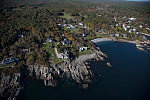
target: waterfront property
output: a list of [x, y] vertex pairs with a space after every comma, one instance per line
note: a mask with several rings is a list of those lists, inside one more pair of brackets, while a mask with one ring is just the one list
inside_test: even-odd
[[11, 57], [4, 59], [1, 61], [0, 68], [13, 67], [13, 65], [15, 65], [18, 60], [18, 59], [14, 57]]

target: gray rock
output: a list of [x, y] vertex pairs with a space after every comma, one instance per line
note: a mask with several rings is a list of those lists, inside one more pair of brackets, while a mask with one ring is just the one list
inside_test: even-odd
[[0, 97], [8, 97], [9, 96], [8, 100], [9, 99], [12, 100], [14, 97], [15, 99], [16, 93], [19, 93], [17, 92], [18, 90], [17, 89], [21, 87], [20, 84], [20, 78], [21, 74], [19, 73], [15, 73], [12, 75], [7, 76], [3, 74], [0, 75]]

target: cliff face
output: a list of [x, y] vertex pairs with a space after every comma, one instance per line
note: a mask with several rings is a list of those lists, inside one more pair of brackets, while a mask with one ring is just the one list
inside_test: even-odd
[[40, 79], [44, 80], [44, 85], [46, 86], [50, 86], [55, 87], [57, 84], [58, 79], [57, 81], [57, 79], [65, 77], [71, 78], [77, 82], [78, 83], [87, 83], [91, 82], [91, 79], [92, 73], [89, 68], [91, 68], [83, 63], [83, 62], [78, 64], [76, 63], [71, 63], [67, 61], [59, 65], [55, 65], [52, 67], [48, 67], [40, 65], [33, 65], [35, 66], [31, 65], [28, 69], [29, 71], [29, 75], [35, 77], [36, 79]]
[[19, 73], [14, 73], [13, 75], [7, 76], [6, 76], [3, 74], [0, 75], [0, 99], [4, 99], [7, 98], [11, 99], [18, 95], [17, 92], [20, 87], [20, 78], [21, 74]]
[[48, 67], [40, 65], [33, 65], [35, 66], [32, 65], [28, 67], [29, 73], [29, 75], [35, 77], [36, 79], [40, 79], [44, 80], [44, 85], [49, 86], [55, 87], [57, 84], [57, 80], [54, 78], [56, 77], [54, 72], [53, 68]]
[[49, 86], [55, 87], [57, 84], [58, 79], [57, 81], [57, 79], [65, 77], [71, 78], [78, 83], [79, 83], [85, 88], [87, 88], [89, 83], [93, 80], [92, 79], [93, 74], [91, 70], [89, 65], [85, 63], [87, 62], [86, 61], [91, 59], [104, 60], [106, 57], [105, 53], [104, 55], [100, 50], [93, 50], [94, 52], [93, 54], [89, 54], [80, 56], [74, 60], [70, 62], [71, 61], [64, 61], [64, 62], [60, 64], [56, 64], [50, 67], [51, 66], [34, 65], [32, 65], [28, 66], [29, 74], [30, 76], [34, 76], [35, 78], [44, 80], [44, 85]]
[[44, 80], [44, 85], [49, 86], [55, 87], [58, 83], [58, 79], [68, 77], [66, 78], [71, 78], [78, 83], [84, 88], [87, 88], [89, 83], [92, 81], [93, 74], [90, 67], [87, 62], [87, 60], [94, 59], [104, 61], [107, 56], [100, 51], [98, 47], [97, 49], [93, 49], [93, 52], [95, 53], [80, 56], [74, 60], [72, 61], [64, 61], [63, 63], [59, 64], [55, 64], [52, 66], [33, 65], [28, 66], [26, 70], [26, 66], [21, 72], [22, 73], [15, 73], [11, 75], [7, 76], [3, 74], [0, 74], [0, 99], [9, 99], [9, 100], [13, 99], [18, 95], [21, 88], [21, 84], [25, 78], [28, 74], [31, 76], [37, 78], [35, 79], [40, 79]]

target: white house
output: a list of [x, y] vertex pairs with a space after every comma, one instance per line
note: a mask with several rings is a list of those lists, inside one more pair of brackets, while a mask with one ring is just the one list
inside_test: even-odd
[[135, 32], [138, 30], [135, 28], [132, 30]]
[[117, 28], [119, 24], [115, 24], [115, 25]]
[[81, 47], [80, 46], [79, 51], [83, 51], [88, 49], [88, 47]]
[[126, 38], [127, 38], [127, 34], [123, 34], [123, 37]]
[[136, 32], [137, 35], [141, 33], [140, 32]]
[[150, 28], [146, 28], [146, 29], [150, 31]]
[[131, 26], [127, 26], [127, 28], [131, 28]]
[[117, 37], [121, 36], [119, 34], [115, 34], [116, 38]]
[[68, 29], [70, 29], [69, 25], [67, 28]]
[[144, 26], [140, 25], [138, 26], [141, 28]]
[[133, 32], [132, 28], [131, 30], [130, 28], [129, 33]]
[[79, 23], [80, 26], [83, 26], [83, 23]]
[[51, 43], [55, 40], [52, 38], [50, 38], [46, 40], [50, 43]]
[[58, 53], [57, 48], [55, 48], [55, 53], [58, 58], [65, 59], [69, 59], [69, 55], [67, 51], [64, 53]]
[[20, 35], [19, 33], [19, 37], [22, 38], [25, 36], [21, 34]]
[[85, 37], [86, 35], [86, 33], [83, 33], [82, 36]]
[[129, 18], [129, 20], [133, 21], [137, 19], [135, 18]]
[[63, 26], [60, 24], [58, 24], [58, 26]]
[[69, 23], [69, 27], [73, 29], [76, 28], [76, 27], [70, 24]]

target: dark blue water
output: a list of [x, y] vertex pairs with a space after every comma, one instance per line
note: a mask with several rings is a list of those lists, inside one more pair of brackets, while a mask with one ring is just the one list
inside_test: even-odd
[[146, 36], [147, 40], [150, 40], [150, 36]]
[[97, 47], [98, 45], [102, 50], [104, 52], [109, 56], [109, 61], [113, 64], [112, 68], [107, 67], [106, 68], [105, 63], [99, 62], [91, 62], [92, 68], [95, 74], [96, 78], [96, 82], [90, 86], [88, 90], [83, 90], [79, 88], [76, 84], [70, 81], [66, 80], [66, 81], [61, 83], [58, 88], [52, 88], [43, 86], [43, 82], [41, 81], [36, 80], [28, 79], [25, 84], [25, 89], [19, 99], [24, 100], [150, 100], [149, 96], [150, 92], [150, 54], [148, 53], [142, 52], [136, 49], [135, 45], [127, 43], [119, 43], [108, 41], [110, 42], [105, 42], [97, 43]]

